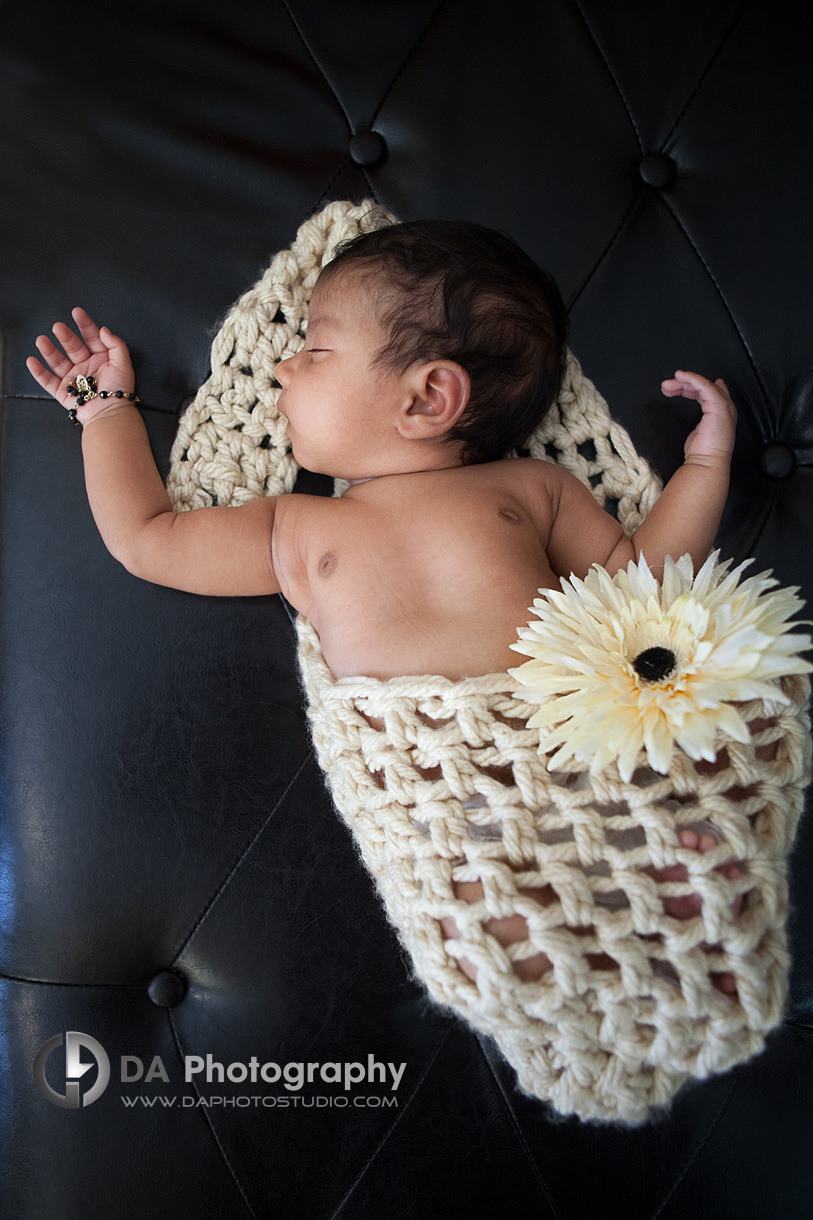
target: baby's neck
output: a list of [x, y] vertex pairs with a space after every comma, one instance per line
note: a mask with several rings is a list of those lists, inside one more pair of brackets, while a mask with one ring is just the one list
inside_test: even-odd
[[419, 469], [403, 471], [393, 471], [385, 474], [357, 479], [352, 479], [348, 480], [350, 486], [355, 486], [364, 483], [379, 479], [391, 477], [394, 475], [413, 474], [425, 474], [437, 472], [445, 470], [460, 468], [463, 464], [458, 461], [453, 461], [446, 465], [430, 466], [424, 469]]

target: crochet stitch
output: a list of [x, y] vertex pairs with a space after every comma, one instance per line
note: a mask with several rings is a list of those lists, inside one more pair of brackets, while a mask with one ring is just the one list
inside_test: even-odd
[[[455, 681], [436, 676], [334, 678], [324, 660], [313, 624], [297, 618], [298, 655], [315, 749], [335, 801], [403, 944], [431, 998], [496, 1040], [524, 1091], [586, 1121], [640, 1123], [671, 1100], [685, 1082], [725, 1070], [763, 1050], [766, 1033], [780, 1021], [787, 995], [787, 862], [810, 773], [809, 680], [797, 674], [781, 679], [790, 704], [769, 714], [759, 699], [739, 707], [745, 721], [768, 721], [747, 745], [721, 738], [717, 772], [676, 750], [668, 776], [640, 765], [627, 784], [612, 765], [595, 778], [576, 762], [549, 773], [539, 752], [539, 731], [526, 725], [534, 707], [508, 672]], [[176, 511], [291, 492], [297, 470], [276, 404], [275, 363], [299, 350], [304, 340], [310, 291], [338, 241], [397, 220], [369, 199], [361, 204], [332, 203], [301, 225], [291, 249], [277, 254], [260, 280], [230, 309], [212, 346], [211, 374], [180, 421], [166, 485]], [[632, 534], [654, 503], [661, 486], [571, 352], [559, 401], [526, 444], [533, 457], [558, 461], [589, 487], [600, 505], [615, 500], [621, 527]], [[504, 948], [482, 923], [516, 913], [528, 921], [527, 940]], [[683, 921], [665, 915], [661, 898], [691, 893], [703, 897], [702, 914]], [[702, 855], [679, 845], [678, 829], [713, 827], [720, 845]], [[520, 980], [513, 965], [543, 951], [553, 966], [536, 981]], [[657, 883], [643, 870], [685, 863], [687, 882]], [[484, 897], [473, 904], [454, 897], [453, 882], [481, 880]], [[740, 999], [725, 997], [711, 985], [712, 972], [732, 971]], [[742, 876], [729, 882], [715, 866], [735, 858]], [[457, 966], [463, 955], [478, 967], [476, 985]], [[460, 938], [446, 939], [439, 921], [453, 916]], [[776, 741], [775, 760], [757, 758], [755, 748]], [[547, 906], [521, 891], [550, 886]], [[737, 917], [730, 908], [737, 893], [744, 895]], [[596, 964], [605, 953], [616, 965]]]
[[[745, 745], [728, 741], [724, 769], [713, 774], [678, 750], [666, 778], [641, 765], [630, 783], [623, 783], [614, 764], [591, 781], [585, 763], [549, 773], [538, 751], [540, 732], [525, 725], [534, 708], [511, 675], [495, 673], [454, 682], [441, 676], [334, 678], [323, 659], [313, 625], [299, 615], [296, 626], [314, 744], [334, 797], [384, 901], [384, 905], [432, 998], [494, 1037], [525, 1091], [583, 1119], [645, 1121], [649, 1109], [667, 1103], [686, 1080], [726, 1070], [763, 1049], [765, 1034], [781, 1020], [789, 965], [784, 928], [788, 907], [786, 860], [800, 814], [811, 761], [806, 715], [809, 680], [796, 674], [783, 679], [782, 690], [792, 701]], [[482, 927], [485, 920], [515, 915], [527, 918], [528, 939], [505, 948]], [[704, 855], [679, 846], [678, 829], [704, 830], [706, 819], [725, 842]], [[665, 914], [660, 898], [694, 892], [703, 896], [702, 915], [682, 921]], [[544, 951], [554, 965], [536, 981], [521, 981], [511, 964]], [[685, 863], [688, 881], [656, 884], [643, 869]], [[713, 989], [710, 974], [730, 970], [737, 977], [738, 1004]], [[481, 880], [485, 896], [472, 904], [454, 897], [452, 882]], [[713, 868], [734, 854], [743, 876], [730, 882]], [[544, 908], [521, 890], [551, 885], [556, 899]], [[739, 708], [746, 722], [767, 716], [763, 702], [756, 700]], [[461, 938], [445, 941], [438, 920], [452, 915]], [[779, 742], [774, 761], [757, 759], [754, 746]], [[476, 985], [456, 965], [464, 955], [478, 968]], [[590, 958], [605, 952], [617, 965], [599, 968]], [[737, 918], [730, 911], [737, 892], [745, 895]], [[384, 721], [384, 730], [371, 727], [370, 718]]]

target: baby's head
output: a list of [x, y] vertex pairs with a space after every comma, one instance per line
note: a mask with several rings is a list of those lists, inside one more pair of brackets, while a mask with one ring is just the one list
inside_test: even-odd
[[[400, 440], [420, 440], [424, 455], [430, 445], [434, 465], [470, 464], [497, 460], [525, 442], [558, 396], [566, 366], [567, 313], [556, 283], [507, 235], [471, 222], [424, 220], [388, 226], [341, 243], [315, 284], [310, 307], [311, 321], [340, 313], [355, 342], [356, 363], [364, 356], [365, 372], [377, 380], [366, 423], [376, 426], [375, 402], [396, 413]], [[300, 371], [299, 356], [277, 367], [291, 407], [296, 407], [290, 381]], [[332, 351], [317, 328], [309, 322], [308, 345], [312, 351]], [[347, 382], [345, 390], [359, 424], [359, 386]]]

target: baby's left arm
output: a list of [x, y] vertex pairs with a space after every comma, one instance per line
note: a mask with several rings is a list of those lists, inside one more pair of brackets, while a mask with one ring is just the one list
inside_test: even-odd
[[684, 464], [675, 472], [639, 529], [628, 539], [618, 523], [600, 508], [588, 490], [573, 476], [561, 470], [553, 481], [558, 484], [554, 517], [547, 549], [549, 561], [555, 574], [566, 577], [573, 573], [583, 578], [594, 562], [603, 565], [611, 575], [642, 554], [654, 575], [661, 577], [666, 554], [676, 559], [689, 552], [695, 571], [703, 564], [713, 545], [728, 494], [730, 466], [736, 427], [736, 410], [723, 379], [713, 382], [693, 372], [678, 370], [674, 378], [662, 382], [662, 392], [668, 396], [680, 395], [698, 400], [704, 415], [684, 444]]
[[642, 552], [649, 566], [657, 577], [662, 574], [665, 555], [671, 555], [675, 559], [688, 552], [692, 558], [695, 572], [703, 564], [713, 546], [728, 494], [731, 458], [735, 437], [737, 412], [724, 381], [718, 378], [714, 383], [696, 373], [677, 370], [675, 378], [662, 381], [662, 392], [669, 396], [679, 395], [697, 400], [702, 408], [702, 418], [687, 438], [684, 447], [684, 462], [669, 481], [643, 523], [630, 539], [636, 560]]

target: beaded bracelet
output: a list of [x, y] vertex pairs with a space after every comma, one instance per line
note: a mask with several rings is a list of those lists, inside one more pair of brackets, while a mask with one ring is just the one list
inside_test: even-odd
[[83, 426], [77, 417], [77, 408], [96, 397], [103, 398], [115, 397], [129, 400], [139, 405], [141, 400], [134, 392], [114, 391], [97, 391], [97, 382], [93, 376], [78, 375], [75, 383], [69, 383], [65, 390], [71, 395], [77, 397], [77, 405], [69, 410], [68, 417], [76, 426]]

